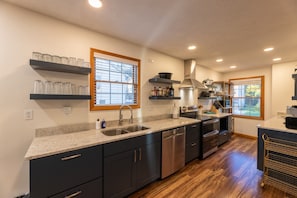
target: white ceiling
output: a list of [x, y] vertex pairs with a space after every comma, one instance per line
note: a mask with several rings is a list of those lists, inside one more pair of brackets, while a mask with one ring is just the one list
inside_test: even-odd
[[[137, 44], [151, 48], [169, 55], [183, 59], [195, 58], [199, 64], [220, 72], [229, 72], [229, 65], [238, 65], [237, 70], [261, 67], [273, 64], [272, 58], [282, 57], [282, 62], [297, 60], [297, 0], [103, 0], [103, 7], [99, 9], [91, 8], [85, 0], [4, 0], [12, 3], [61, 20], [68, 22]], [[197, 45], [197, 50], [188, 52], [187, 46], [191, 44]], [[264, 54], [263, 48], [273, 46], [276, 50]], [[224, 59], [224, 63], [216, 63], [215, 60], [220, 57]]]

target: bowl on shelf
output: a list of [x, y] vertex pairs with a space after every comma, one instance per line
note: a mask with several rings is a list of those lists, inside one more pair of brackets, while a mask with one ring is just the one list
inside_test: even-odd
[[160, 78], [171, 79], [172, 73], [164, 72], [160, 72], [159, 75]]

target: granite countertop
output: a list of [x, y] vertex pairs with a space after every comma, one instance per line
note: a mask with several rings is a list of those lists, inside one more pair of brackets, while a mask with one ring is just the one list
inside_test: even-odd
[[204, 112], [203, 116], [215, 117], [216, 118], [221, 118], [229, 116], [233, 116], [232, 115], [231, 113], [224, 113], [210, 114], [205, 114]]
[[272, 130], [281, 131], [291, 133], [296, 133], [297, 135], [297, 130], [291, 129], [286, 128], [284, 122], [285, 124], [285, 118], [281, 117], [274, 117], [270, 119], [265, 121], [261, 124], [257, 125], [258, 128], [260, 128]]
[[[161, 131], [166, 130], [172, 128], [183, 126], [199, 122], [201, 121], [195, 119], [185, 118], [181, 117], [177, 119], [168, 119], [158, 120], [140, 123], [133, 123], [138, 124], [151, 128], [142, 131], [113, 136], [107, 136], [102, 133], [101, 130], [92, 129], [92, 130], [83, 131], [56, 135], [40, 137], [35, 137], [32, 142], [25, 156], [26, 159], [30, 160], [48, 156], [56, 154], [70, 151], [83, 148], [117, 141], [139, 136]], [[108, 129], [119, 128], [119, 127], [108, 127]]]

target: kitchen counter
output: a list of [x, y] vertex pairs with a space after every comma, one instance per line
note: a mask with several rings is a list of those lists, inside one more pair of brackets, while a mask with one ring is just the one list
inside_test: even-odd
[[[183, 126], [199, 122], [201, 121], [195, 119], [185, 118], [181, 117], [177, 119], [168, 119], [158, 120], [140, 123], [135, 123], [131, 125], [140, 124], [144, 126], [151, 128], [149, 129], [137, 132], [133, 132], [125, 134], [113, 136], [107, 136], [102, 133], [101, 130], [95, 130], [95, 129], [84, 131], [71, 133], [40, 137], [35, 137], [32, 142], [25, 156], [26, 159], [30, 160], [48, 156], [60, 153], [93, 146], [112, 142], [126, 139], [139, 136], [161, 131], [166, 130], [172, 128]], [[114, 127], [109, 127], [106, 129], [119, 128], [123, 126], [116, 126]]]
[[263, 122], [263, 123], [256, 126], [259, 128], [260, 128], [272, 130], [285, 132], [292, 133], [296, 133], [297, 135], [297, 130], [291, 129], [286, 128], [284, 122], [285, 124], [285, 118], [279, 117], [275, 117], [273, 118], [272, 118]]
[[221, 118], [229, 116], [233, 116], [232, 115], [231, 113], [223, 113], [211, 114], [207, 114], [205, 113], [201, 115], [206, 116], [217, 118]]

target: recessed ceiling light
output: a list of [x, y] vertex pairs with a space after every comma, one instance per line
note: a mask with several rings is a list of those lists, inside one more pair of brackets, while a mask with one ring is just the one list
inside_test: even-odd
[[274, 58], [273, 61], [278, 61], [282, 60], [279, 56], [278, 58]]
[[102, 7], [102, 1], [100, 0], [88, 0], [89, 4], [93, 7], [95, 8], [99, 8]]
[[233, 65], [229, 67], [232, 69], [234, 69], [238, 67], [234, 65]]
[[274, 48], [272, 47], [268, 47], [270, 48], [265, 48], [264, 51], [267, 52], [274, 50]]
[[223, 62], [223, 59], [217, 59], [216, 62]]
[[188, 47], [188, 50], [192, 50], [196, 49], [196, 46], [194, 45], [192, 45]]

